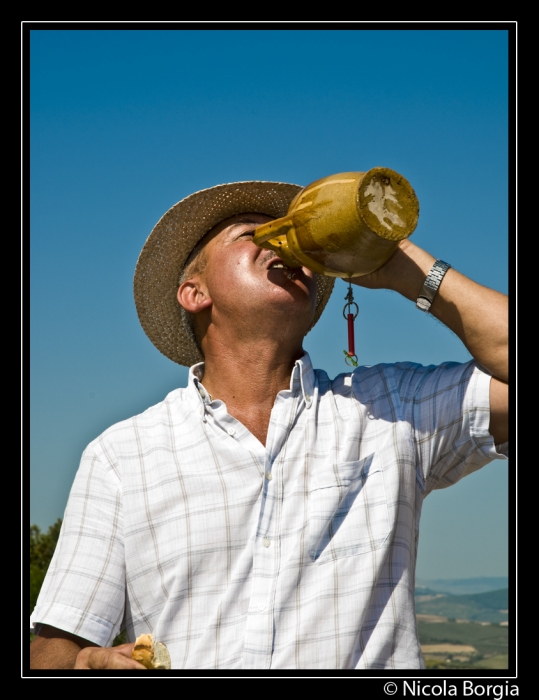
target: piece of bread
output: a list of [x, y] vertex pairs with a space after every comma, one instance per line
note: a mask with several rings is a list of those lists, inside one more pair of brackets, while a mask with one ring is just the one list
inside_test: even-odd
[[136, 640], [132, 654], [132, 658], [144, 666], [149, 669], [171, 669], [171, 664], [170, 655], [166, 646], [164, 643], [156, 641], [152, 634], [141, 634]]

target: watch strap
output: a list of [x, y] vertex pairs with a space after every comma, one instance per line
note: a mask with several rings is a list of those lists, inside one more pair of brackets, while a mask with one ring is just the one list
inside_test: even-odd
[[417, 308], [425, 312], [429, 312], [432, 303], [444, 276], [451, 265], [441, 260], [436, 260], [429, 272], [417, 299], [416, 304]]

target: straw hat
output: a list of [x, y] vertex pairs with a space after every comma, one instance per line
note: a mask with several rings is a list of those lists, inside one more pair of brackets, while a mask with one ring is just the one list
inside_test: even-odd
[[[190, 366], [204, 359], [185, 324], [177, 298], [178, 282], [186, 261], [194, 247], [210, 229], [231, 216], [250, 212], [264, 214], [276, 218], [286, 215], [290, 203], [301, 187], [293, 184], [258, 181], [247, 181], [220, 185], [194, 193], [177, 203], [163, 215], [149, 236], [140, 254], [136, 267], [134, 279], [134, 296], [140, 322], [148, 337], [161, 353], [181, 365]], [[331, 294], [335, 279], [317, 274], [318, 295], [314, 324], [318, 320]]]

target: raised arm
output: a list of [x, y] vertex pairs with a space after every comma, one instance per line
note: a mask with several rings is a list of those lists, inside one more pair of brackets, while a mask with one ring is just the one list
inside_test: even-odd
[[[498, 445], [508, 440], [508, 300], [507, 296], [479, 284], [450, 268], [446, 273], [430, 308], [430, 313], [452, 330], [462, 341], [474, 359], [493, 376], [490, 386], [490, 403], [491, 414], [489, 430]], [[435, 260], [433, 256], [405, 239], [390, 260], [381, 268], [370, 275], [353, 279], [353, 283], [372, 289], [383, 288], [398, 292], [415, 303], [426, 278]]]
[[30, 669], [123, 669], [144, 670], [143, 666], [131, 658], [134, 642], [113, 647], [100, 647], [87, 640], [51, 626], [43, 625], [39, 633], [30, 645]]

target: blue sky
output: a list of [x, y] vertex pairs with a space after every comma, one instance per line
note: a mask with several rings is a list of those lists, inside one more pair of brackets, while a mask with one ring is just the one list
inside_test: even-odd
[[[188, 194], [219, 183], [255, 179], [306, 184], [325, 175], [380, 166], [393, 168], [409, 179], [420, 201], [420, 220], [411, 240], [472, 278], [504, 293], [508, 291], [509, 212], [508, 151], [514, 137], [508, 134], [508, 32], [492, 24], [490, 29], [459, 28], [401, 29], [233, 29], [149, 28], [106, 29], [98, 25], [76, 29], [35, 28], [30, 34], [30, 185], [31, 421], [30, 522], [46, 527], [62, 515], [83, 448], [109, 425], [144, 410], [184, 383], [188, 372], [157, 352], [138, 324], [131, 284], [137, 257], [152, 228], [166, 210]], [[512, 462], [495, 462], [453, 487], [430, 495], [424, 504], [417, 576], [425, 579], [508, 574], [508, 479]], [[354, 289], [360, 311], [356, 324], [356, 350], [362, 364], [409, 360], [426, 364], [469, 359], [467, 351], [450, 331], [393, 292]], [[347, 286], [339, 280], [327, 309], [304, 343], [315, 364], [333, 375], [345, 371], [342, 350], [346, 345], [346, 328], [341, 313]]]

